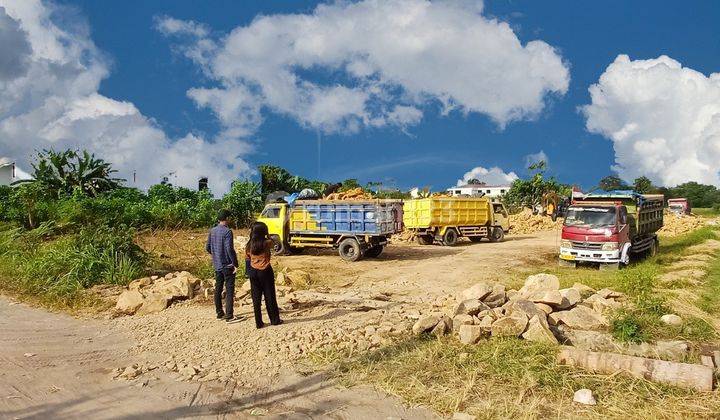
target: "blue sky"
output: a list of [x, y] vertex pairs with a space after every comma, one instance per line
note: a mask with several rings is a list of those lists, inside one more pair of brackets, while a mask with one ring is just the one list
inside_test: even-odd
[[[595, 83], [619, 54], [628, 54], [631, 60], [649, 60], [664, 55], [706, 76], [720, 70], [720, 31], [716, 31], [720, 15], [720, 1], [659, 2], [655, 1], [605, 1], [599, 2], [486, 0], [482, 16], [508, 23], [522, 44], [538, 39], [552, 46], [569, 69], [570, 81], [565, 93], [546, 93], [542, 100], [544, 106], [538, 115], [509, 122], [504, 128], [485, 113], [452, 111], [445, 116], [436, 100], [421, 104], [422, 120], [406, 126], [363, 127], [346, 135], [343, 130], [324, 131], [299, 123], [296, 117], [264, 110], [262, 124], [241, 139], [253, 144], [254, 150], [242, 156], [251, 166], [267, 163], [278, 165], [304, 177], [331, 180], [358, 178], [363, 182], [380, 181], [403, 188], [429, 186], [438, 189], [450, 186], [474, 167], [497, 167], [520, 176], [527, 176], [525, 156], [542, 150], [549, 158], [549, 172], [561, 181], [589, 187], [609, 173], [616, 159], [612, 142], [600, 127], [593, 134], [586, 129], [586, 117], [578, 107], [592, 103], [588, 88]], [[219, 86], [219, 81], [182, 53], [183, 42], [161, 33], [156, 26], [159, 16], [202, 24], [212, 32], [209, 37], [220, 41], [235, 28], [247, 26], [259, 15], [313, 14], [316, 2], [217, 0], [203, 3], [187, 0], [124, 1], [62, 0], [57, 3], [76, 7], [74, 18], [87, 21], [91, 39], [109, 62], [109, 75], [100, 82], [99, 93], [114, 100], [129, 102], [174, 140], [191, 133], [210, 140], [223, 132], [223, 125], [211, 109], [200, 107], [186, 94], [190, 88]], [[326, 80], [337, 76], [316, 68], [306, 69], [308, 80]], [[624, 176], [634, 174], [626, 160]], [[614, 116], [625, 112], [618, 106]]]

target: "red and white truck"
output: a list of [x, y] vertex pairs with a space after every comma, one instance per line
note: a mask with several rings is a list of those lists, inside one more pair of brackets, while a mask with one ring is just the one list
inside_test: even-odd
[[625, 265], [629, 263], [631, 254], [647, 253], [654, 256], [659, 246], [657, 232], [663, 225], [663, 209], [664, 199], [663, 195], [643, 195], [628, 191], [612, 191], [604, 193], [590, 194], [574, 200], [568, 209], [562, 230], [559, 259], [560, 265], [574, 267], [578, 262], [599, 263], [601, 269], [617, 269], [621, 264]]
[[673, 198], [667, 200], [668, 210], [678, 215], [687, 215], [691, 214], [691, 208], [689, 202], [686, 198]]

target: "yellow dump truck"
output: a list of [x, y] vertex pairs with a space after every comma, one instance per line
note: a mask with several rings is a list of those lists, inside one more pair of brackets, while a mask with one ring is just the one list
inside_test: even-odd
[[478, 242], [485, 238], [493, 242], [501, 241], [509, 230], [509, 220], [507, 211], [502, 203], [494, 202], [485, 197], [432, 197], [405, 201], [403, 212], [403, 221], [405, 229], [413, 232], [420, 244], [429, 245], [437, 241], [444, 245], [454, 246], [461, 237], [467, 237], [473, 242]]

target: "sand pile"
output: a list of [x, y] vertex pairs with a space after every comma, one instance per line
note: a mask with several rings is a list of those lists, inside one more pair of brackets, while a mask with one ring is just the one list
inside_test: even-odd
[[373, 199], [372, 194], [366, 192], [361, 188], [358, 187], [347, 191], [334, 193], [328, 195], [323, 198], [326, 200], [369, 200]]
[[706, 222], [703, 218], [691, 215], [679, 215], [669, 212], [664, 214], [664, 226], [658, 233], [664, 236], [671, 237], [680, 235], [686, 233], [704, 226]]
[[558, 229], [562, 227], [562, 219], [557, 219], [554, 223], [549, 216], [533, 215], [531, 210], [525, 209], [518, 214], [510, 215], [511, 234], [529, 234], [537, 232]]

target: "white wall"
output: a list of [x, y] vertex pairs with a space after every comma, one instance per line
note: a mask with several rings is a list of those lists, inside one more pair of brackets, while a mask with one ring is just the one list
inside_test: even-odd
[[13, 177], [13, 167], [12, 165], [8, 165], [6, 166], [0, 167], [0, 185], [9, 185], [16, 180]]
[[456, 187], [448, 188], [447, 191], [453, 195], [480, 195], [480, 193], [484, 193], [487, 197], [498, 197], [508, 192], [510, 188], [509, 186], [503, 186], [499, 187], [482, 187], [478, 188], [460, 187]]

